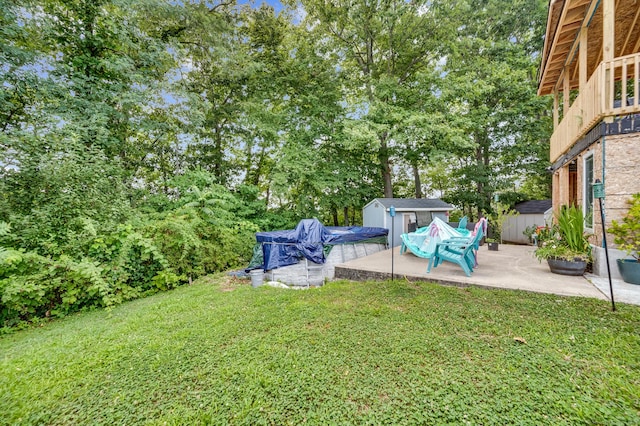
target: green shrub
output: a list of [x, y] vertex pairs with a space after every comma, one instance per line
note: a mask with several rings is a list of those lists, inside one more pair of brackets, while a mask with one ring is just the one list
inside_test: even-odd
[[588, 241], [587, 236], [584, 232], [584, 218], [581, 208], [574, 206], [562, 206], [559, 213], [556, 218], [557, 224], [553, 224], [551, 227], [540, 228], [538, 234], [538, 247], [535, 252], [535, 255], [540, 261], [555, 258], [569, 260], [580, 260], [589, 261], [591, 254], [591, 248]]
[[609, 230], [615, 237], [614, 241], [620, 249], [627, 252], [627, 254], [633, 256], [636, 260], [640, 261], [640, 193], [636, 193], [628, 200], [629, 210], [621, 222], [616, 221], [612, 221], [612, 225]]
[[0, 247], [0, 322], [11, 325], [21, 321], [28, 321], [35, 317], [62, 316], [82, 309], [113, 304], [111, 290], [102, 275], [104, 269], [96, 262], [85, 260], [77, 262], [64, 255], [55, 261], [32, 252], [25, 252]]
[[560, 213], [557, 217], [558, 227], [564, 241], [570, 250], [577, 252], [581, 252], [585, 253], [589, 252], [589, 244], [584, 232], [584, 217], [581, 208], [571, 205], [573, 206], [564, 206], [560, 209]]
[[[128, 300], [167, 290], [206, 274], [247, 265], [251, 257], [256, 233], [261, 227], [255, 222], [266, 221], [272, 225], [289, 220], [287, 215], [266, 215], [266, 205], [257, 196], [255, 187], [240, 187], [236, 194], [212, 182], [205, 172], [192, 173], [195, 185], [189, 185], [189, 179], [181, 179], [176, 190], [180, 195], [176, 200], [157, 193], [146, 207], [151, 213], [132, 212], [128, 214], [128, 221], [119, 223], [126, 215], [116, 215], [115, 221], [110, 214], [111, 210], [121, 211], [123, 200], [119, 188], [94, 202], [82, 198], [106, 189], [110, 181], [98, 173], [96, 177], [99, 183], [90, 181], [91, 166], [71, 172], [75, 157], [71, 154], [63, 159], [61, 166], [69, 170], [71, 182], [66, 185], [51, 165], [46, 163], [53, 176], [48, 190], [56, 193], [49, 198], [32, 193], [32, 201], [38, 206], [22, 215], [15, 215], [13, 226], [0, 221], [0, 324], [11, 326], [45, 317], [60, 317], [79, 310], [112, 306]], [[161, 206], [161, 211], [153, 211], [152, 205]], [[115, 206], [108, 207], [109, 199], [115, 200]], [[23, 185], [29, 180], [23, 175]], [[103, 164], [99, 158], [96, 164]]]

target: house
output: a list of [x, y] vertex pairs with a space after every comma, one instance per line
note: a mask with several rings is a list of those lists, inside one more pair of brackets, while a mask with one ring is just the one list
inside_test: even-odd
[[[626, 211], [626, 201], [634, 193], [640, 192], [640, 181], [637, 177], [640, 163], [640, 2], [609, 0], [550, 0], [544, 48], [539, 71], [538, 95], [553, 95], [553, 121], [554, 129], [550, 142], [550, 155], [553, 189], [552, 200], [555, 213], [563, 205], [574, 204], [582, 207], [586, 217], [585, 224], [587, 231], [593, 234], [590, 241], [594, 247], [594, 272], [607, 274], [604, 259], [602, 223], [598, 199], [594, 199], [592, 185], [597, 179], [604, 184], [603, 208], [605, 227], [609, 228], [612, 220], [620, 219]], [[612, 246], [613, 237], [607, 236], [607, 243]]]
[[[453, 210], [453, 206], [439, 199], [416, 199], [394, 198], [376, 198], [364, 206], [363, 211], [363, 227], [379, 227], [389, 229], [389, 239], [390, 243], [393, 247], [401, 245], [401, 234], [413, 231], [417, 228], [429, 225], [436, 216], [447, 222], [449, 211]], [[396, 214], [395, 219], [391, 217], [391, 209], [392, 205], [395, 209]]]
[[533, 200], [516, 203], [513, 209], [519, 214], [508, 216], [503, 224], [501, 236], [504, 242], [520, 244], [525, 244], [529, 243], [528, 237], [524, 235], [525, 229], [532, 226], [544, 226], [552, 215], [552, 200]]

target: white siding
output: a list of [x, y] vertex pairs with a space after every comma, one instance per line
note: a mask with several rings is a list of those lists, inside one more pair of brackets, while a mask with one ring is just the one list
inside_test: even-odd
[[502, 232], [502, 238], [503, 242], [517, 243], [522, 244], [528, 244], [529, 242], [527, 238], [523, 233], [528, 226], [541, 226], [545, 225], [544, 214], [518, 214], [520, 215], [507, 217], [503, 225]]
[[385, 214], [385, 207], [378, 202], [374, 202], [367, 205], [363, 210], [363, 227], [376, 227], [385, 228], [385, 224], [384, 220]]

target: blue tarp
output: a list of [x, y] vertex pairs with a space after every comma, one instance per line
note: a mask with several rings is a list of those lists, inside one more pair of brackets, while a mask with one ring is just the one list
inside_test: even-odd
[[313, 262], [321, 264], [325, 263], [324, 247], [328, 245], [347, 244], [352, 244], [356, 242], [378, 237], [386, 237], [389, 231], [383, 228], [363, 227], [325, 227], [316, 219], [303, 219], [294, 230], [289, 230], [266, 232], [260, 232], [256, 234], [257, 243], [262, 246], [263, 264], [258, 266], [266, 271], [280, 267], [295, 264], [304, 257]]

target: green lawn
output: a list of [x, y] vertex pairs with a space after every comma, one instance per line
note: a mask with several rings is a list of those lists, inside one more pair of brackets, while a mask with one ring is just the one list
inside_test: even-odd
[[551, 424], [640, 424], [640, 307], [619, 304], [615, 314], [605, 301], [516, 292], [463, 289], [403, 281], [376, 283], [335, 282], [311, 291], [292, 291], [263, 287], [258, 289], [219, 277], [103, 311], [85, 313], [0, 338], [0, 422], [4, 424], [302, 424]]

